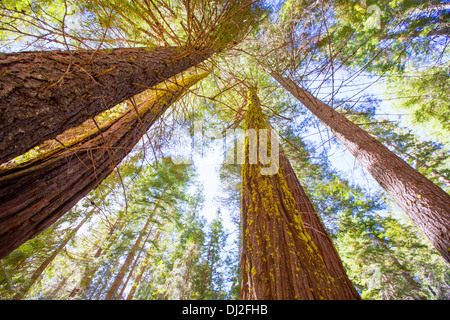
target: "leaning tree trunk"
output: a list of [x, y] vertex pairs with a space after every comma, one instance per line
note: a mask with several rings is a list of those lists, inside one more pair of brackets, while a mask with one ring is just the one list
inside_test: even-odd
[[46, 153], [26, 163], [0, 171], [0, 258], [4, 257], [27, 240], [32, 238], [50, 226], [64, 214], [82, 198], [99, 185], [114, 169], [131, 150], [152, 125], [176, 99], [183, 95], [190, 86], [205, 77], [207, 73], [196, 75], [188, 77], [176, 83], [170, 85], [154, 94], [150, 102], [143, 104], [139, 109], [139, 115], [132, 109], [114, 122], [72, 143]]
[[171, 47], [159, 47], [151, 50], [147, 48], [121, 48], [109, 50], [86, 51], [45, 51], [10, 53], [0, 53], [0, 164], [22, 154], [46, 140], [51, 139], [69, 128], [79, 125], [84, 121], [157, 84], [199, 63], [211, 56], [212, 50], [195, 50], [191, 48]]
[[[262, 164], [249, 164], [249, 148], [250, 140], [246, 137], [245, 146], [245, 160], [242, 170], [242, 231], [243, 245], [241, 255], [242, 281], [241, 294], [243, 299], [361, 299], [348, 278], [336, 251], [312, 205], [300, 185], [285, 155], [280, 153], [280, 168], [273, 175], [261, 175]], [[259, 130], [268, 128], [261, 110], [259, 100], [255, 93], [250, 91], [246, 114], [246, 130], [251, 129]], [[274, 149], [271, 144], [267, 149], [272, 153]]]
[[277, 80], [280, 84], [309, 109], [346, 147], [352, 154], [372, 175], [380, 185], [409, 217], [417, 227], [421, 230], [447, 262], [450, 263], [450, 196], [440, 188], [406, 163], [373, 137], [326, 104], [321, 101], [305, 90], [296, 85], [292, 80], [283, 77], [275, 73], [271, 73], [272, 77]]

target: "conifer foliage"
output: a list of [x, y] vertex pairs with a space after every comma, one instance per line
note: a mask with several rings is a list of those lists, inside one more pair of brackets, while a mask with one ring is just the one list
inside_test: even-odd
[[0, 300], [162, 300], [277, 299], [302, 300], [450, 299], [450, 253], [449, 4], [441, 1], [257, 0], [55, 0], [0, 0]]

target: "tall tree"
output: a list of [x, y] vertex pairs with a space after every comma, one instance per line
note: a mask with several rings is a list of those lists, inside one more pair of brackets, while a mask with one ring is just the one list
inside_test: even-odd
[[[95, 25], [99, 29], [106, 28], [104, 37], [93, 41], [96, 50], [77, 49], [68, 39], [73, 35], [66, 27], [67, 3], [61, 6], [66, 9], [59, 12], [45, 2], [28, 6], [21, 3], [19, 9], [8, 3], [0, 5], [1, 29], [13, 34], [32, 33], [36, 29], [42, 32], [42, 14], [57, 25], [48, 33], [64, 38], [64, 51], [41, 51], [0, 53], [0, 113], [0, 164], [25, 152], [46, 140], [54, 138], [68, 128], [79, 125], [84, 121], [157, 84], [198, 64], [237, 40], [252, 23], [248, 23], [258, 15], [249, 1], [229, 0], [212, 7], [199, 6], [198, 0], [179, 3], [156, 1], [172, 13], [156, 18], [151, 4], [138, 1], [127, 4], [121, 2], [92, 0], [88, 9], [91, 20], [98, 20]], [[110, 40], [107, 32], [111, 27], [120, 32], [129, 33], [130, 19], [134, 18], [134, 25], [145, 24], [138, 28], [148, 38], [131, 48], [105, 49], [104, 42], [115, 41], [120, 44], [123, 40], [116, 37]], [[178, 5], [186, 7], [187, 15], [180, 13], [181, 22], [174, 12]], [[178, 34], [173, 31], [170, 25], [176, 23], [181, 26]], [[60, 16], [61, 21], [48, 14], [46, 10]], [[35, 35], [37, 42], [49, 35]], [[22, 31], [19, 21], [31, 30]], [[166, 41], [166, 37], [172, 38], [172, 46]], [[77, 35], [72, 43], [83, 36]], [[128, 23], [120, 23], [122, 18]]]
[[107, 51], [47, 51], [12, 53], [0, 53], [1, 64], [0, 103], [2, 115], [0, 125], [0, 164], [26, 152], [46, 140], [54, 138], [67, 129], [79, 125], [84, 121], [183, 71], [201, 62], [211, 56], [211, 51], [203, 52], [187, 48], [164, 47], [151, 50], [144, 48], [124, 48]]
[[[103, 241], [102, 245], [99, 246], [92, 258], [92, 260], [96, 260], [106, 253], [113, 244], [118, 237], [120, 232], [126, 223], [128, 218], [124, 216], [123, 212], [120, 212], [116, 220], [112, 226], [111, 224], [105, 239], [102, 239]], [[98, 264], [88, 263], [85, 267], [85, 269], [79, 283], [71, 292], [69, 296], [71, 298], [78, 296], [84, 297], [96, 272], [100, 266]]]
[[137, 216], [135, 226], [140, 229], [134, 237], [133, 233], [130, 245], [125, 247], [125, 253], [123, 262], [121, 262], [119, 270], [115, 273], [113, 280], [104, 296], [104, 300], [120, 299], [125, 291], [128, 283], [131, 279], [138, 264], [143, 259], [142, 255], [146, 250], [147, 242], [151, 241], [157, 238], [164, 220], [176, 220], [177, 218], [172, 212], [179, 202], [184, 202], [185, 189], [191, 178], [191, 173], [185, 166], [173, 164], [170, 159], [164, 158], [158, 164], [158, 168], [147, 167], [142, 173], [141, 177], [134, 183], [132, 190], [133, 196], [130, 197], [129, 204], [129, 214]]
[[445, 192], [414, 169], [373, 137], [329, 106], [318, 99], [291, 80], [274, 72], [270, 74], [287, 90], [315, 115], [346, 147], [352, 154], [371, 174], [415, 224], [427, 237], [448, 263], [450, 263], [450, 196]]
[[139, 235], [132, 247], [129, 251], [124, 262], [121, 266], [112, 284], [105, 297], [105, 300], [111, 300], [121, 296], [121, 294], [118, 294], [118, 291], [121, 286], [126, 288], [126, 283], [123, 283], [123, 280], [127, 273], [133, 273], [133, 269], [129, 267], [131, 266], [139, 250], [141, 250], [142, 243], [145, 242], [144, 236], [148, 238], [153, 230], [152, 223], [154, 219], [154, 215], [158, 208], [158, 203], [156, 203], [153, 211], [148, 218]]
[[[136, 292], [138, 287], [141, 283], [141, 280], [148, 266], [148, 262], [152, 253], [155, 253], [150, 250], [146, 250], [148, 251], [145, 254], [145, 256], [140, 263], [140, 266], [139, 271], [137, 275], [134, 279], [132, 286], [126, 297], [126, 300], [132, 300]], [[157, 242], [158, 241], [161, 234], [161, 230], [160, 232], [159, 230], [155, 237], [155, 241]]]
[[208, 226], [207, 234], [205, 236], [205, 244], [203, 250], [203, 261], [201, 270], [199, 271], [200, 277], [198, 281], [198, 292], [195, 298], [201, 300], [216, 300], [223, 299], [225, 295], [223, 288], [224, 280], [223, 274], [220, 272], [220, 268], [226, 265], [227, 261], [223, 259], [225, 244], [227, 238], [222, 221], [221, 222], [222, 217], [219, 209], [215, 218]]
[[76, 140], [69, 145], [64, 145], [27, 162], [13, 167], [4, 169], [0, 174], [0, 223], [0, 257], [4, 257], [19, 245], [43, 231], [65, 213], [82, 198], [103, 181], [116, 167], [165, 110], [175, 101], [186, 92], [188, 88], [206, 76], [206, 72], [184, 78], [178, 82], [173, 83], [151, 95], [150, 99], [136, 108], [137, 112], [132, 108], [121, 117], [84, 137], [80, 141]]
[[[241, 293], [243, 299], [359, 299], [359, 296], [347, 276], [340, 260], [312, 205], [297, 180], [287, 159], [280, 151], [280, 169], [273, 175], [261, 175], [262, 164], [250, 164], [250, 140], [246, 137], [245, 146], [245, 161], [242, 168], [242, 219], [243, 245], [241, 257], [242, 271], [242, 282]], [[245, 130], [255, 129], [257, 134], [268, 127], [263, 116], [259, 100], [254, 89], [250, 89], [248, 96]], [[266, 149], [274, 156], [272, 145]], [[312, 230], [317, 230], [317, 234], [311, 237]], [[258, 147], [261, 151], [261, 139]], [[310, 229], [307, 232], [306, 221]]]

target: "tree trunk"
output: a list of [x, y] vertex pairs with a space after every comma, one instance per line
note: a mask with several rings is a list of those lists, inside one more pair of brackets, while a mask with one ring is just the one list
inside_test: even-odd
[[[197, 245], [196, 243], [192, 245], [192, 246], [183, 256], [183, 258], [186, 258], [187, 262], [185, 271], [183, 275], [183, 278], [184, 282], [181, 286], [181, 291], [180, 295], [179, 300], [188, 300], [192, 299], [191, 295], [192, 289], [192, 278], [191, 273], [194, 262], [195, 264], [194, 260], [196, 252]], [[180, 285], [179, 283], [176, 285]]]
[[417, 227], [423, 232], [446, 261], [450, 264], [450, 196], [440, 188], [411, 167], [382, 144], [366, 132], [330, 107], [297, 85], [291, 80], [274, 73], [270, 74], [287, 90], [310, 110], [346, 147], [352, 154], [372, 175], [381, 186], [410, 218]]
[[146, 261], [148, 260], [149, 256], [149, 252], [147, 252], [143, 262], [141, 264], [141, 268], [140, 266], [139, 272], [134, 281], [129, 292], [126, 297], [126, 300], [132, 300], [133, 297], [135, 293], [143, 275], [146, 269]]
[[[148, 261], [150, 257], [152, 251], [148, 250], [147, 249], [146, 255], [141, 264], [139, 272], [135, 279], [133, 284], [126, 298], [126, 300], [132, 300], [134, 296], [144, 274], [147, 268]], [[154, 241], [158, 241], [159, 237], [160, 237], [161, 231], [159, 230], [156, 235]]]
[[148, 231], [150, 225], [154, 218], [154, 215], [158, 207], [158, 204], [156, 204], [154, 210], [150, 215], [140, 233], [133, 246], [130, 250], [128, 254], [126, 259], [122, 265], [111, 286], [105, 297], [105, 300], [112, 300], [120, 297], [120, 294], [117, 298], [116, 294], [119, 288], [122, 284], [122, 280], [123, 280], [127, 272], [133, 272], [129, 269], [135, 257], [137, 250], [141, 247], [141, 243], [145, 235], [147, 235], [147, 239], [152, 230]]
[[202, 285], [199, 294], [199, 299], [197, 300], [204, 300], [206, 285], [207, 282], [212, 275], [214, 254], [212, 254], [213, 256], [211, 259], [211, 255], [212, 239], [213, 241], [212, 234], [208, 245], [208, 251], [206, 261], [207, 268], [204, 273], [202, 281]]
[[79, 125], [86, 120], [155, 85], [203, 61], [212, 55], [211, 51], [172, 47], [159, 47], [151, 50], [144, 48], [121, 48], [109, 50], [85, 51], [43, 51], [12, 53], [0, 53], [0, 164], [22, 154], [41, 143], [56, 136], [69, 128]]
[[306, 194], [295, 173], [288, 159], [281, 149], [280, 156], [280, 169], [286, 181], [288, 189], [296, 201], [297, 212], [300, 213], [301, 218], [305, 226], [306, 231], [310, 236], [317, 248], [324, 261], [326, 268], [335, 281], [341, 291], [341, 295], [347, 299], [360, 299], [360, 296], [350, 279], [348, 277], [339, 255], [330, 237], [312, 203]]
[[139, 109], [139, 115], [132, 109], [116, 121], [70, 145], [56, 149], [26, 163], [0, 171], [0, 258], [4, 257], [21, 244], [37, 235], [51, 225], [81, 199], [100, 184], [114, 169], [131, 150], [152, 125], [176, 99], [183, 95], [188, 87], [205, 77], [206, 73], [188, 77], [177, 83], [168, 85], [164, 90], [158, 90], [149, 103], [144, 103]]
[[124, 283], [120, 292], [117, 296], [121, 298], [123, 294], [137, 266], [138, 266], [141, 255], [144, 250], [144, 248], [143, 248], [145, 244], [148, 240], [152, 233], [154, 225], [152, 225], [152, 226], [148, 232], [140, 251], [139, 252], [137, 256], [134, 260], [133, 264], [130, 269], [129, 267], [128, 270], [128, 275]]
[[53, 252], [34, 272], [31, 276], [25, 287], [17, 294], [12, 298], [15, 300], [19, 300], [23, 298], [27, 294], [30, 289], [36, 282], [44, 271], [61, 251], [63, 250], [70, 240], [72, 240], [78, 231], [91, 216], [95, 210], [93, 210], [85, 216], [85, 217], [69, 234], [58, 246]]
[[[108, 233], [106, 237], [103, 241], [103, 246], [99, 246], [92, 259], [98, 259], [102, 255], [110, 248], [117, 238], [120, 231], [125, 225], [128, 220], [124, 216], [119, 215], [114, 224], [110, 228]], [[88, 264], [82, 278], [80, 282], [80, 287], [75, 287], [71, 292], [69, 296], [71, 298], [75, 297], [76, 295], [85, 291], [89, 286], [92, 280], [92, 279], [99, 267], [99, 264]]]
[[[242, 229], [243, 246], [241, 255], [242, 277], [242, 286], [241, 291], [242, 299], [360, 299], [358, 294], [347, 277], [340, 260], [312, 205], [298, 182], [286, 157], [281, 153], [280, 169], [274, 175], [260, 175], [261, 164], [249, 164], [249, 138], [245, 143], [245, 162], [242, 168], [243, 189], [242, 202]], [[250, 92], [246, 115], [246, 129], [253, 128], [257, 130], [268, 128], [263, 115], [259, 100], [254, 92]]]

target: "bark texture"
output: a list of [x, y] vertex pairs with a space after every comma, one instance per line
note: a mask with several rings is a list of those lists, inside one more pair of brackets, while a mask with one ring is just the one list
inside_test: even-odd
[[0, 54], [0, 164], [26, 152], [46, 140], [54, 138], [67, 129], [79, 125], [86, 120], [155, 85], [199, 63], [211, 56], [211, 51], [201, 51], [187, 48], [167, 47], [159, 47], [151, 50], [144, 48], [121, 48], [110, 50], [86, 51], [43, 51]]
[[199, 75], [190, 76], [155, 93], [152, 99], [139, 107], [139, 115], [132, 109], [114, 122], [88, 135], [68, 146], [58, 148], [46, 153], [35, 159], [0, 172], [0, 258], [4, 257], [27, 240], [32, 238], [44, 230], [56, 221], [81, 199], [100, 184], [114, 169], [131, 150], [145, 133], [173, 102], [186, 92], [187, 88], [206, 76], [206, 72]]
[[[260, 175], [261, 164], [249, 164], [249, 141], [247, 137], [245, 145], [246, 160], [242, 168], [242, 232], [243, 246], [241, 254], [242, 278], [241, 294], [243, 299], [303, 299], [307, 300], [324, 299], [361, 299], [346, 274], [339, 257], [318, 216], [298, 181], [285, 155], [280, 152], [280, 167], [277, 173], [272, 175]], [[246, 114], [246, 129], [263, 129], [267, 128], [256, 94], [251, 92]]]
[[337, 138], [372, 175], [380, 185], [409, 217], [431, 242], [447, 262], [450, 264], [450, 196], [440, 188], [406, 163], [373, 137], [326, 104], [321, 101], [305, 90], [296, 85], [293, 81], [272, 72], [271, 76], [311, 111]]
[[330, 274], [335, 280], [340, 292], [340, 298], [345, 299], [355, 299], [359, 300], [360, 296], [350, 279], [348, 277], [339, 255], [313, 204], [305, 192], [296, 175], [288, 159], [281, 149], [280, 156], [280, 169], [286, 181], [289, 190], [296, 202], [296, 210], [300, 215], [305, 227], [306, 231], [310, 235], [312, 241], [316, 246], [324, 262], [326, 268]]

